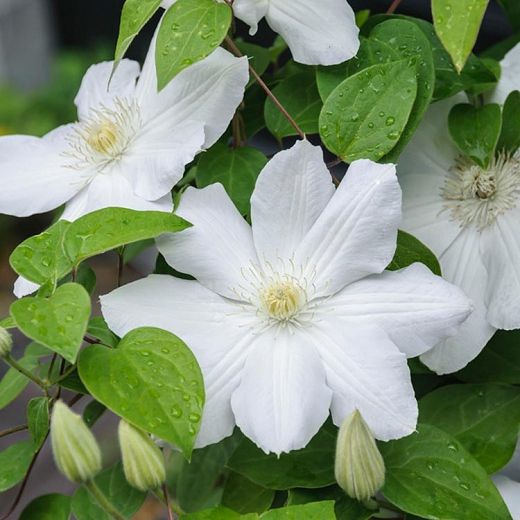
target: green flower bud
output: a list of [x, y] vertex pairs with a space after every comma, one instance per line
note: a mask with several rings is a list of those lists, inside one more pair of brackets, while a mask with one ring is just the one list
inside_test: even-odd
[[102, 470], [101, 452], [94, 436], [83, 420], [81, 416], [75, 413], [65, 404], [60, 400], [55, 403], [53, 409], [50, 429], [52, 446], [55, 462], [60, 471], [70, 480], [77, 483], [87, 482], [97, 475]]
[[12, 348], [13, 344], [12, 338], [9, 332], [4, 328], [0, 326], [0, 357], [3, 357], [10, 353]]
[[383, 485], [385, 478], [385, 467], [383, 459], [376, 444], [373, 434], [357, 409], [343, 422], [338, 434], [336, 449], [335, 468], [335, 477], [340, 487], [351, 497], [363, 502], [369, 501]]
[[124, 471], [126, 479], [130, 485], [142, 491], [146, 491], [159, 488], [166, 481], [166, 473], [163, 455], [161, 451], [152, 440], [148, 434], [122, 420], [120, 420], [118, 432]]

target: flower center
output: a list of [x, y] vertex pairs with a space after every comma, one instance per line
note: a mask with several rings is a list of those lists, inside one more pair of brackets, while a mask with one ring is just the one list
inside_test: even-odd
[[445, 200], [445, 208], [451, 211], [452, 216], [460, 222], [462, 226], [474, 225], [480, 230], [492, 224], [499, 215], [516, 206], [520, 193], [520, 160], [517, 156], [512, 157], [506, 154], [501, 154], [493, 160], [485, 170], [464, 157], [459, 157], [448, 175], [442, 190], [442, 195]]
[[278, 281], [266, 287], [261, 293], [261, 303], [266, 313], [272, 318], [281, 321], [285, 321], [289, 320], [295, 316], [301, 308], [305, 300], [304, 291], [294, 281]]
[[91, 128], [87, 138], [87, 142], [93, 150], [101, 154], [110, 155], [116, 147], [118, 143], [118, 129], [114, 122], [109, 120], [100, 121], [100, 122]]

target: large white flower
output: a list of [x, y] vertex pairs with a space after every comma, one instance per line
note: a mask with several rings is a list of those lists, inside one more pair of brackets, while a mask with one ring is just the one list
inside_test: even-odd
[[76, 99], [79, 122], [60, 127], [42, 138], [26, 136], [12, 136], [0, 138], [0, 213], [22, 216], [48, 211], [67, 203], [62, 218], [69, 220], [103, 207], [119, 206], [140, 210], [172, 210], [171, 189], [181, 178], [185, 167], [199, 151], [212, 145], [223, 133], [241, 100], [248, 79], [247, 60], [235, 58], [220, 47], [206, 59], [182, 71], [165, 89], [158, 94], [154, 58], [155, 48], [152, 44], [141, 75], [137, 62], [122, 60], [109, 84], [113, 63], [109, 62], [94, 65], [87, 71]]
[[500, 473], [492, 477], [495, 484], [510, 512], [513, 520], [520, 520], [520, 443], [519, 441], [514, 456], [508, 464]]
[[[289, 46], [295, 61], [310, 65], [331, 65], [341, 63], [355, 56], [359, 47], [358, 28], [356, 24], [354, 12], [346, 0], [234, 0], [233, 9], [235, 16], [250, 26], [250, 34], [255, 34], [260, 20], [264, 17], [271, 28], [282, 36]], [[165, 0], [162, 5], [165, 9], [169, 7], [177, 0]]]
[[197, 356], [205, 378], [206, 404], [197, 446], [212, 444], [231, 434], [235, 424], [266, 452], [280, 453], [304, 447], [331, 413], [337, 425], [358, 408], [377, 438], [385, 440], [404, 436], [415, 430], [417, 407], [405, 357], [419, 355], [447, 335], [453, 334], [469, 313], [470, 303], [460, 290], [436, 276], [420, 263], [396, 272], [382, 272], [393, 257], [401, 211], [401, 195], [393, 165], [381, 165], [365, 160], [353, 163], [336, 192], [319, 148], [301, 140], [291, 149], [277, 154], [260, 173], [252, 199], [252, 227], [242, 218], [219, 183], [200, 190], [189, 188], [182, 197], [178, 212], [194, 226], [178, 234], [161, 237], [157, 244], [169, 263], [179, 271], [192, 274], [198, 281], [189, 281], [165, 275], [154, 275], [123, 287], [101, 298], [103, 313], [113, 331], [121, 335], [138, 326], [157, 326], [173, 332], [185, 340]]
[[[474, 302], [476, 310], [461, 328], [459, 334], [441, 343], [420, 358], [431, 368], [439, 373], [449, 373], [460, 369], [477, 356], [497, 329], [512, 329], [520, 327], [520, 207], [518, 203], [520, 195], [520, 157], [500, 157], [492, 162], [488, 169], [484, 170], [462, 158], [450, 138], [447, 126], [448, 113], [454, 104], [468, 102], [462, 94], [436, 104], [429, 110], [411, 142], [401, 157], [398, 166], [399, 177], [403, 190], [403, 227], [425, 242], [438, 255], [445, 278], [461, 287]], [[502, 63], [502, 77], [490, 100], [502, 103], [509, 92], [520, 87], [520, 44], [508, 54]]]

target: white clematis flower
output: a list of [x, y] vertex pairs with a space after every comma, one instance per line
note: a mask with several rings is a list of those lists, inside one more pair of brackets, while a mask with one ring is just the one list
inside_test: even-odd
[[[437, 373], [447, 373], [459, 370], [478, 355], [497, 329], [514, 329], [520, 327], [520, 183], [520, 156], [510, 157], [502, 156], [492, 161], [486, 171], [462, 158], [449, 135], [447, 124], [449, 111], [454, 104], [468, 102], [462, 94], [436, 104], [429, 110], [411, 142], [401, 156], [398, 166], [399, 177], [403, 190], [403, 228], [416, 236], [432, 249], [439, 259], [445, 279], [461, 287], [474, 302], [476, 310], [460, 329], [459, 334], [446, 340], [422, 356], [422, 361]], [[511, 90], [520, 89], [520, 76], [517, 72], [520, 66], [520, 44], [508, 54], [502, 63], [502, 78], [491, 97], [493, 102], [503, 102]]]
[[[256, 34], [259, 21], [264, 17], [271, 28], [282, 36], [290, 48], [295, 61], [310, 65], [331, 65], [341, 63], [355, 56], [359, 47], [359, 30], [356, 24], [354, 12], [346, 0], [234, 0], [233, 5], [234, 15], [250, 26], [250, 35]], [[166, 9], [174, 4], [176, 0], [165, 0], [161, 5]]]
[[382, 272], [394, 256], [398, 223], [401, 216], [401, 195], [393, 165], [381, 165], [365, 160], [353, 163], [339, 188], [335, 191], [320, 148], [301, 140], [292, 149], [278, 153], [260, 173], [251, 202], [253, 227], [243, 219], [219, 183], [200, 190], [189, 188], [182, 197], [177, 213], [193, 224], [187, 231], [159, 238], [158, 247], [172, 267], [196, 277], [197, 282], [156, 274], [122, 287], [101, 298], [103, 313], [111, 329], [121, 335], [138, 326], [157, 326], [179, 335], [195, 353], [203, 371], [206, 390], [205, 410], [197, 443], [198, 447], [219, 441], [232, 433], [235, 424], [265, 452], [281, 453], [304, 447], [320, 428], [330, 411], [337, 426], [357, 408], [377, 438], [387, 440], [411, 434], [416, 426], [417, 406], [405, 358], [419, 355], [455, 330], [470, 312], [470, 304], [461, 291], [418, 264], [396, 272]]
[[48, 211], [66, 203], [62, 218], [70, 221], [97, 209], [116, 206], [140, 210], [171, 211], [173, 207], [170, 191], [183, 175], [185, 166], [204, 148], [213, 145], [225, 130], [243, 96], [248, 77], [247, 59], [238, 59], [220, 48], [204, 60], [184, 70], [164, 89], [158, 94], [154, 58], [155, 48], [152, 44], [141, 75], [137, 62], [122, 60], [109, 84], [113, 63], [107, 62], [92, 66], [86, 73], [76, 99], [79, 122], [60, 127], [42, 138], [26, 136], [0, 137], [0, 213], [22, 216]]

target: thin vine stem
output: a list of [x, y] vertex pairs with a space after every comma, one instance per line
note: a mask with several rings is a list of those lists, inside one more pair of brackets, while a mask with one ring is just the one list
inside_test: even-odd
[[387, 11], [387, 14], [393, 14], [399, 6], [402, 1], [403, 0], [393, 0], [392, 4], [389, 7]]
[[85, 484], [85, 486], [90, 492], [94, 497], [101, 507], [113, 518], [117, 520], [125, 520], [124, 518], [114, 507], [95, 483], [92, 479]]
[[13, 427], [0, 431], [0, 438], [22, 431], [24, 431], [28, 429], [28, 425], [27, 424], [24, 424]]
[[49, 383], [44, 381], [17, 362], [10, 354], [7, 354], [2, 357], [6, 363], [19, 372], [32, 381], [40, 387], [41, 387], [46, 393], [49, 387]]

